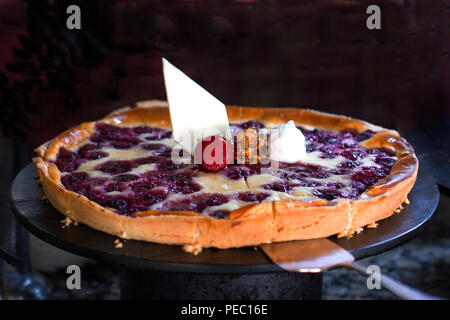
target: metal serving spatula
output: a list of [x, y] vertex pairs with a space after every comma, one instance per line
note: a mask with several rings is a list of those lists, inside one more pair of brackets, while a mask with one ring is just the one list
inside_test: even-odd
[[[259, 245], [263, 251], [273, 262], [286, 271], [303, 273], [314, 272], [321, 272], [334, 267], [348, 267], [361, 273], [367, 275], [365, 267], [356, 263], [353, 255], [348, 251], [339, 246], [330, 240], [323, 238], [324, 239], [292, 241], [279, 243]], [[418, 290], [403, 284], [385, 275], [381, 275], [381, 285], [398, 297], [402, 299], [413, 300], [441, 300], [441, 298], [429, 295]]]

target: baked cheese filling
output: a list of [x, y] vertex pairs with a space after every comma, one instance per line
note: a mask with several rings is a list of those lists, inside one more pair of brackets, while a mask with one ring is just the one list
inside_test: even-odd
[[[213, 173], [204, 171], [200, 165], [192, 164], [174, 164], [171, 159], [172, 150], [177, 144], [171, 138], [171, 130], [145, 126], [131, 127], [119, 127], [103, 123], [97, 123], [94, 134], [87, 140], [70, 150], [61, 147], [55, 162], [61, 173], [61, 182], [66, 189], [82, 195], [104, 207], [111, 208], [115, 213], [132, 216], [139, 212], [153, 210], [180, 211], [190, 211], [218, 218], [226, 218], [230, 212], [253, 203], [281, 200], [306, 200], [323, 199], [331, 201], [339, 198], [356, 199], [370, 187], [389, 174], [397, 158], [386, 150], [362, 148], [359, 144], [375, 133], [369, 130], [362, 133], [350, 130], [337, 132], [299, 127], [305, 137], [307, 155], [305, 159], [294, 164], [280, 162], [275, 169], [268, 164], [243, 165], [232, 164], [218, 172]], [[262, 122], [249, 121], [244, 123], [230, 124], [233, 134], [252, 126], [258, 129], [266, 128]]]

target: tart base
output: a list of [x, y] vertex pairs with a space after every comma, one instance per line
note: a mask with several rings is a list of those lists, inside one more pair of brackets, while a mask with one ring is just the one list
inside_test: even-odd
[[[249, 246], [282, 241], [312, 239], [335, 235], [350, 236], [364, 227], [391, 216], [405, 201], [416, 179], [418, 167], [418, 161], [411, 146], [394, 131], [381, 128], [359, 120], [302, 109], [283, 108], [279, 109], [270, 109], [230, 106], [226, 109], [231, 122], [254, 120], [263, 121], [276, 125], [292, 119], [297, 123], [330, 130], [354, 129], [360, 132], [369, 129], [376, 131], [373, 137], [364, 142], [365, 146], [373, 148], [383, 147], [395, 152], [398, 159], [388, 176], [377, 183], [355, 200], [341, 199], [334, 201], [319, 200], [307, 201], [275, 201], [249, 205], [232, 212], [228, 219], [218, 219], [190, 212], [161, 211], [157, 214], [149, 213], [134, 217], [120, 215], [91, 201], [83, 196], [65, 189], [60, 180], [60, 173], [53, 161], [61, 147], [73, 145], [89, 136], [94, 130], [94, 122], [85, 123], [67, 131], [36, 149], [39, 156], [33, 159], [38, 171], [40, 182], [49, 201], [60, 212], [75, 221], [80, 222], [100, 231], [125, 239], [131, 239], [168, 244], [183, 245], [186, 251], [196, 254], [205, 247], [227, 248]], [[124, 108], [113, 113], [100, 121], [122, 126], [142, 124], [170, 128], [170, 119], [166, 102], [153, 100], [137, 103], [136, 108]]]

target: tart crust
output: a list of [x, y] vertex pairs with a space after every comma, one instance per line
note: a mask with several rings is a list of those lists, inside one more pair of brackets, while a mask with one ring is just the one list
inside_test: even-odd
[[[331, 201], [322, 200], [304, 201], [275, 201], [249, 205], [231, 212], [228, 219], [218, 219], [188, 211], [152, 211], [140, 212], [133, 217], [121, 215], [101, 206], [81, 195], [65, 189], [60, 180], [61, 173], [54, 163], [60, 148], [78, 144], [94, 132], [95, 122], [83, 123], [74, 128], [68, 130], [36, 149], [38, 156], [33, 159], [38, 171], [40, 182], [49, 201], [60, 212], [75, 221], [83, 223], [93, 228], [124, 239], [133, 239], [168, 244], [184, 245], [196, 254], [204, 247], [226, 248], [247, 246], [282, 241], [320, 238], [333, 235], [350, 236], [364, 227], [391, 216], [405, 202], [417, 176], [418, 161], [411, 146], [395, 131], [372, 125], [366, 122], [338, 115], [324, 113], [306, 109], [288, 108], [263, 108], [232, 106], [227, 106], [227, 111], [230, 122], [241, 122], [251, 120], [261, 121], [270, 126], [276, 126], [291, 119], [298, 125], [308, 126], [320, 129], [335, 130], [354, 129], [360, 133], [368, 129], [376, 132], [370, 139], [364, 141], [361, 145], [368, 148], [386, 148], [395, 153], [397, 160], [388, 176], [378, 182], [354, 200], [342, 199]], [[154, 100], [137, 103], [134, 108], [126, 107], [112, 113], [99, 121], [119, 126], [149, 125], [164, 128], [171, 128], [167, 102]]]

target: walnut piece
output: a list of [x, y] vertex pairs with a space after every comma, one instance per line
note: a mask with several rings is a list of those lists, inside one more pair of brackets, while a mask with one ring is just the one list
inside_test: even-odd
[[262, 162], [266, 162], [269, 158], [268, 146], [267, 141], [267, 137], [262, 132], [258, 130], [254, 127], [251, 127], [239, 132], [236, 137], [235, 152], [235, 160], [237, 164], [258, 164]]
[[181, 248], [186, 252], [194, 255], [198, 255], [202, 250], [203, 249], [201, 245], [199, 244], [192, 244], [194, 245], [189, 244], [187, 245], [185, 245]]

